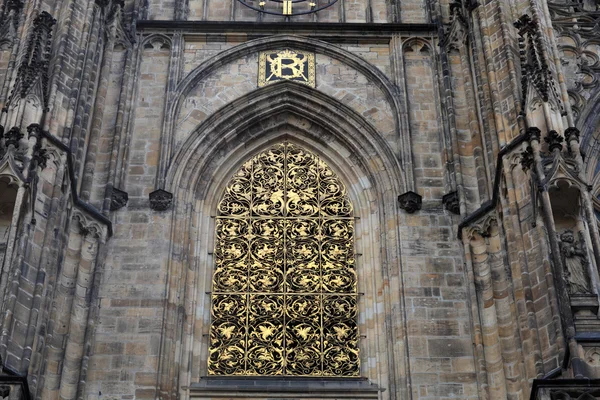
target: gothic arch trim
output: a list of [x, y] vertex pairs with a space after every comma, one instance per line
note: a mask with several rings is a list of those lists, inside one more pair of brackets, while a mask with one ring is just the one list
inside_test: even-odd
[[[206, 250], [211, 248], [213, 216], [229, 176], [248, 158], [274, 143], [284, 140], [301, 145], [323, 158], [345, 183], [359, 219], [361, 234], [356, 250], [363, 254], [362, 274], [366, 279], [365, 319], [376, 319], [367, 333], [370, 337], [388, 336], [393, 344], [388, 348], [384, 340], [367, 341], [363, 345], [388, 361], [383, 368], [365, 366], [364, 374], [376, 380], [379, 385], [408, 395], [407, 382], [409, 371], [405, 340], [392, 340], [406, 335], [401, 291], [391, 292], [387, 284], [400, 268], [400, 231], [387, 225], [393, 220], [400, 226], [401, 215], [398, 211], [396, 198], [405, 185], [401, 176], [399, 164], [388, 147], [380, 148], [376, 132], [366, 124], [352, 125], [353, 113], [345, 114], [318, 99], [324, 95], [296, 83], [282, 82], [260, 90], [259, 101], [237, 109], [232, 105], [213, 123], [202, 125], [180, 150], [170, 170], [167, 189], [174, 194], [173, 218], [170, 233], [170, 255], [167, 283], [167, 293], [160, 358], [159, 377], [162, 397], [172, 399], [185, 394], [183, 387], [189, 387], [202, 373], [201, 368], [206, 347], [202, 344], [198, 329], [206, 326], [206, 293], [212, 274], [212, 261]], [[376, 310], [384, 310], [393, 318], [384, 320]]]
[[[222, 52], [206, 61], [189, 73], [182, 81], [178, 83], [167, 103], [161, 142], [161, 168], [158, 173], [158, 187], [164, 187], [167, 172], [165, 167], [175, 150], [173, 147], [176, 118], [183, 101], [188, 93], [204, 78], [226, 64], [240, 58], [250, 54], [276, 47], [292, 47], [302, 50], [312, 51], [329, 56], [350, 66], [363, 74], [382, 91], [390, 106], [394, 117], [395, 130], [401, 141], [401, 151], [404, 169], [411, 170], [411, 158], [410, 143], [408, 135], [401, 135], [401, 126], [399, 117], [402, 113], [400, 101], [401, 97], [399, 90], [387, 77], [384, 73], [374, 66], [351, 52], [316, 39], [291, 35], [282, 35], [252, 40]], [[409, 185], [413, 186], [412, 179]]]
[[205, 141], [217, 138], [221, 139], [263, 121], [271, 115], [285, 111], [290, 111], [304, 117], [333, 134], [357, 155], [362, 154], [365, 161], [375, 153], [381, 161], [381, 167], [392, 173], [394, 177], [387, 187], [394, 187], [401, 193], [411, 186], [410, 175], [401, 167], [409, 161], [399, 160], [384, 138], [361, 116], [335, 99], [307, 86], [292, 82], [286, 81], [264, 87], [238, 99], [211, 116], [196, 129], [179, 149], [169, 164], [166, 174], [166, 186], [168, 191], [175, 192], [178, 182], [193, 182], [189, 173], [193, 168], [188, 160], [196, 160], [199, 155], [197, 150]]
[[[205, 77], [223, 65], [250, 54], [280, 46], [290, 46], [302, 50], [313, 51], [327, 55], [352, 67], [361, 72], [377, 85], [384, 93], [397, 115], [400, 109], [398, 102], [398, 90], [388, 78], [376, 67], [354, 54], [343, 49], [317, 39], [292, 35], [280, 35], [252, 40], [222, 52], [201, 64], [188, 74], [177, 86], [174, 93], [175, 100], [172, 106], [174, 111], [178, 108], [183, 97], [199, 82]], [[399, 122], [396, 117], [396, 125]]]

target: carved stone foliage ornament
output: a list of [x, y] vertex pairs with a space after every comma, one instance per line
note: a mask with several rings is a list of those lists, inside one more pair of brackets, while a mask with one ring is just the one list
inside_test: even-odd
[[557, 131], [553, 130], [547, 133], [549, 134], [544, 138], [545, 141], [548, 145], [548, 149], [550, 152], [554, 152], [555, 150], [562, 151], [564, 139]]
[[404, 209], [407, 213], [413, 213], [419, 210], [421, 210], [422, 206], [422, 196], [414, 192], [410, 191], [406, 193], [399, 196], [398, 200], [400, 204], [400, 208]]
[[338, 0], [237, 0], [242, 4], [247, 7], [259, 12], [268, 14], [286, 16], [293, 16], [311, 14], [327, 8], [338, 2]]
[[259, 71], [258, 86], [261, 87], [280, 81], [288, 80], [308, 85], [315, 88], [316, 82], [315, 57], [314, 53], [286, 49], [284, 50], [274, 50], [261, 52], [259, 58]]
[[572, 230], [565, 230], [560, 235], [560, 244], [561, 254], [565, 269], [565, 280], [567, 281], [569, 294], [574, 295], [591, 294], [590, 283], [587, 271], [588, 262], [583, 239], [581, 233], [577, 241]]
[[219, 205], [216, 221], [215, 258], [212, 293], [210, 344], [208, 362], [208, 375], [357, 377], [360, 371], [359, 364], [358, 294], [355, 260], [353, 208], [344, 186], [332, 170], [317, 156], [296, 145], [281, 142], [247, 161], [232, 178]]
[[151, 209], [157, 211], [163, 211], [167, 210], [171, 206], [173, 195], [170, 193], [162, 189], [159, 189], [149, 194], [149, 198], [150, 204]]

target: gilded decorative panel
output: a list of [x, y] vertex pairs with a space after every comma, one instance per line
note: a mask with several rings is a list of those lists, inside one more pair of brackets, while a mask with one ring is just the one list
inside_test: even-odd
[[315, 61], [315, 57], [314, 53], [285, 49], [287, 50], [274, 50], [261, 52], [259, 58], [258, 86], [262, 87], [272, 83], [284, 80], [289, 80], [315, 87], [316, 83]]
[[215, 267], [212, 294], [210, 344], [208, 370], [211, 375], [283, 376], [330, 376], [351, 377], [359, 375], [359, 360], [357, 314], [357, 280], [355, 267], [354, 222], [352, 207], [343, 184], [325, 163], [316, 156], [293, 144], [285, 143], [267, 149], [244, 164], [230, 181], [219, 207], [216, 223]]

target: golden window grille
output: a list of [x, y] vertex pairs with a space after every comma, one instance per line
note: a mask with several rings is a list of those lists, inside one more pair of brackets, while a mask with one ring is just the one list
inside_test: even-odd
[[208, 365], [208, 375], [281, 376], [321, 376], [354, 377], [359, 375], [359, 360], [357, 314], [357, 280], [355, 264], [353, 209], [343, 184], [327, 165], [317, 156], [294, 144], [283, 143], [272, 147], [247, 161], [231, 180], [219, 205], [216, 221], [215, 266], [212, 285], [210, 343]]

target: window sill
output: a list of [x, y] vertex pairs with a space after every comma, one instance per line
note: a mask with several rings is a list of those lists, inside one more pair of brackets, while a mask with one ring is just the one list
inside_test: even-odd
[[357, 400], [366, 399], [378, 399], [379, 393], [384, 390], [369, 382], [368, 378], [341, 378], [285, 377], [217, 377], [209, 376], [201, 378], [200, 382], [192, 384], [189, 388], [190, 399], [215, 399], [224, 398], [231, 399], [235, 398], [272, 399], [353, 399]]

